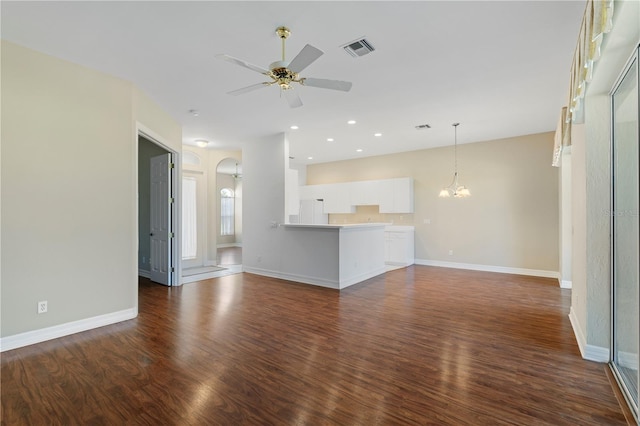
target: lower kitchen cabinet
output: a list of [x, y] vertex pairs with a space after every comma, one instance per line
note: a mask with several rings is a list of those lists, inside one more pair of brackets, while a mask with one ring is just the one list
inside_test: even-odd
[[404, 266], [408, 266], [414, 264], [415, 259], [414, 244], [414, 227], [410, 226], [387, 226], [385, 230], [385, 263], [389, 265]]

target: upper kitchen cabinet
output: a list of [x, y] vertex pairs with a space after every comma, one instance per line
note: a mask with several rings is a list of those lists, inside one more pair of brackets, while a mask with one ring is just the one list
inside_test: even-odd
[[412, 178], [397, 178], [393, 180], [393, 213], [414, 213], [414, 186]]
[[300, 199], [324, 199], [324, 211], [329, 214], [346, 213], [354, 213], [356, 205], [379, 205], [379, 213], [413, 213], [414, 209], [413, 182], [411, 177], [380, 180], [364, 181], [317, 185], [308, 185], [300, 188]]
[[379, 205], [379, 213], [414, 213], [414, 202], [413, 179], [408, 177], [405, 178], [397, 178], [381, 181], [380, 190], [382, 195], [380, 204]]
[[350, 196], [350, 191], [348, 185], [338, 184], [333, 184], [329, 185], [324, 185], [326, 188], [325, 196], [323, 197], [324, 201], [324, 212], [330, 214], [351, 213], [355, 213], [355, 206], [351, 203]]
[[384, 181], [374, 180], [376, 181], [360, 181], [345, 183], [349, 188], [351, 204], [354, 205], [379, 205], [382, 197], [379, 187], [379, 183]]

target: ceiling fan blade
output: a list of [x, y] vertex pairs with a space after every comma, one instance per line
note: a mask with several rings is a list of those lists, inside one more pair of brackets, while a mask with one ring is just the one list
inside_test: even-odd
[[231, 56], [224, 54], [219, 54], [214, 56], [217, 58], [229, 62], [234, 63], [241, 66], [257, 72], [263, 74], [267, 75], [269, 72], [269, 70], [263, 68], [247, 62]]
[[296, 73], [299, 73], [316, 60], [323, 55], [323, 51], [320, 50], [308, 44], [307, 44], [289, 64], [288, 69]]
[[303, 104], [300, 98], [296, 92], [290, 89], [288, 90], [283, 90], [284, 94], [285, 97], [290, 107], [293, 108], [301, 107]]
[[263, 83], [259, 83], [242, 88], [238, 89], [232, 91], [227, 93], [227, 94], [236, 96], [242, 94], [250, 92], [270, 85], [270, 83], [264, 82]]
[[305, 78], [301, 79], [301, 83], [305, 86], [315, 87], [327, 89], [343, 91], [347, 92], [352, 88], [352, 83], [350, 82], [335, 80], [324, 79], [312, 78]]

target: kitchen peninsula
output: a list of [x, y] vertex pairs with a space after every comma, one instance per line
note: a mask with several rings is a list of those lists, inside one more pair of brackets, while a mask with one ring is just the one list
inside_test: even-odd
[[342, 289], [386, 272], [385, 259], [385, 238], [384, 234], [386, 223], [362, 223], [358, 224], [282, 224], [287, 248], [287, 255], [283, 257], [283, 271], [287, 271], [286, 276], [280, 277], [304, 283], [337, 289]]

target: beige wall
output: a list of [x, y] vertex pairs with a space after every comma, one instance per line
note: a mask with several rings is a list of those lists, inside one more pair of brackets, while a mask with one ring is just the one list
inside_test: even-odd
[[462, 145], [458, 145], [458, 166], [460, 182], [470, 188], [472, 196], [466, 199], [438, 198], [439, 190], [451, 182], [453, 175], [453, 147], [440, 148], [307, 166], [307, 184], [315, 184], [389, 178], [410, 176], [414, 179], [415, 212], [408, 215], [377, 215], [375, 208], [362, 208], [350, 220], [349, 215], [332, 216], [332, 220], [362, 221], [368, 219], [414, 225], [416, 230], [415, 239], [416, 258], [420, 260], [546, 271], [552, 274], [559, 270], [558, 233], [558, 170], [550, 165], [553, 146], [553, 133], [540, 134]]
[[[2, 46], [2, 141], [1, 292], [1, 338], [27, 332], [124, 312], [128, 315], [137, 313], [137, 157], [136, 129], [139, 124], [146, 126], [179, 151], [181, 144], [181, 128], [128, 82], [3, 41]], [[48, 314], [36, 314], [36, 303], [43, 300], [48, 300]]]

